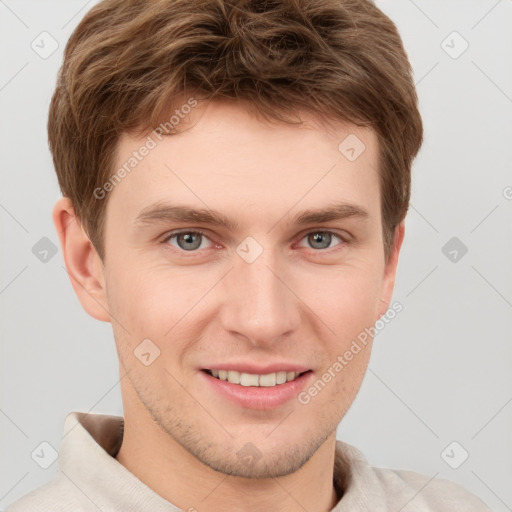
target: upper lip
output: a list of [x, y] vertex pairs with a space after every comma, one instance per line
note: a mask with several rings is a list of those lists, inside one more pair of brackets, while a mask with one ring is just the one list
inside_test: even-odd
[[277, 363], [268, 364], [264, 366], [255, 365], [254, 363], [216, 363], [202, 369], [213, 370], [233, 370], [242, 373], [246, 373], [262, 375], [274, 373], [281, 371], [301, 373], [310, 370], [307, 366], [284, 362], [280, 363], [276, 362]]

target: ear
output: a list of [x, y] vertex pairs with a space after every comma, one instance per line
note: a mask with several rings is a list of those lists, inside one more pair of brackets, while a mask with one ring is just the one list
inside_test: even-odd
[[76, 294], [82, 306], [87, 313], [98, 320], [110, 322], [110, 316], [107, 306], [103, 264], [96, 250], [83, 230], [80, 220], [76, 216], [71, 201], [67, 198], [60, 198], [53, 208], [53, 221], [59, 237], [67, 271]]
[[390, 305], [391, 300], [394, 288], [399, 255], [405, 232], [405, 221], [403, 220], [395, 229], [393, 242], [389, 258], [385, 266], [383, 282], [381, 294], [381, 299], [378, 310], [378, 316], [376, 320], [385, 314]]

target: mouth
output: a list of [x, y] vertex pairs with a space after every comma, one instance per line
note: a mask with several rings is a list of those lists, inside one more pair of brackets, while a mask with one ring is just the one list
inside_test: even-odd
[[314, 371], [303, 366], [288, 364], [269, 364], [265, 367], [258, 367], [249, 363], [239, 364], [237, 369], [223, 367], [219, 365], [215, 368], [203, 368], [198, 373], [205, 387], [204, 392], [206, 397], [216, 400], [228, 401], [239, 408], [256, 410], [277, 411], [279, 407], [291, 404], [296, 400], [299, 393], [315, 379]]
[[311, 372], [311, 370], [301, 372], [287, 371], [281, 371], [265, 374], [253, 374], [231, 370], [203, 369], [202, 371], [219, 380], [246, 387], [277, 387], [293, 381], [305, 374]]

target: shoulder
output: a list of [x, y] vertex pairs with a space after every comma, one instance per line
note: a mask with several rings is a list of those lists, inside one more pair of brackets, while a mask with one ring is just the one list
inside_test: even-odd
[[59, 474], [55, 479], [33, 490], [16, 501], [8, 507], [6, 512], [68, 512], [71, 510], [78, 512], [93, 510], [97, 512], [97, 508], [67, 479]]
[[410, 510], [419, 511], [452, 512], [456, 510], [460, 512], [491, 512], [489, 508], [477, 497], [459, 485], [447, 479], [424, 475], [413, 471], [372, 468], [374, 474], [381, 484], [393, 494], [398, 493], [404, 512]]
[[342, 512], [350, 510], [368, 510], [416, 512], [491, 512], [489, 508], [476, 496], [454, 482], [438, 477], [437, 474], [430, 476], [407, 470], [401, 470], [381, 468], [370, 465], [362, 452], [353, 446], [338, 440], [336, 445], [335, 472], [339, 486], [343, 491], [342, 498], [334, 512]]

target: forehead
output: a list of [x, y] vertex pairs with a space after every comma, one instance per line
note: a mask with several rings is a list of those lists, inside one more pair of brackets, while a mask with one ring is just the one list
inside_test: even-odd
[[253, 116], [241, 103], [214, 101], [205, 106], [199, 106], [180, 118], [180, 133], [163, 137], [157, 130], [141, 138], [124, 134], [119, 141], [115, 168], [128, 170], [110, 193], [108, 208], [119, 209], [132, 218], [153, 203], [170, 200], [218, 210], [259, 213], [262, 218], [280, 215], [284, 209], [319, 207], [323, 204], [344, 201], [360, 205], [377, 215], [380, 199], [377, 167], [378, 161], [378, 142], [373, 130], [342, 122], [327, 122], [311, 114], [301, 113], [302, 126], [269, 121]]

